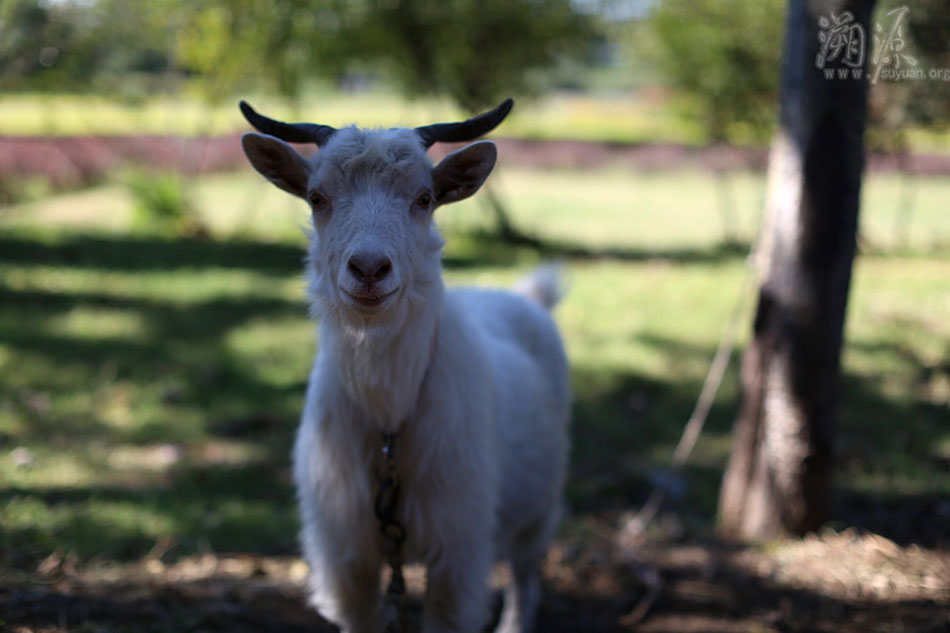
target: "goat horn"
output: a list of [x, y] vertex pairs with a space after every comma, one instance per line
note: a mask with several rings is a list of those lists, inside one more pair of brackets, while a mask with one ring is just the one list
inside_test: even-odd
[[424, 147], [428, 148], [436, 142], [461, 142], [473, 140], [497, 127], [512, 109], [513, 101], [510, 97], [494, 109], [490, 111], [461, 122], [433, 124], [416, 128], [416, 131], [423, 141]]
[[257, 113], [247, 102], [242, 100], [239, 105], [242, 112], [248, 122], [261, 132], [271, 135], [286, 141], [297, 143], [315, 143], [319, 146], [323, 146], [337, 129], [330, 126], [310, 123], [287, 123], [274, 120]]

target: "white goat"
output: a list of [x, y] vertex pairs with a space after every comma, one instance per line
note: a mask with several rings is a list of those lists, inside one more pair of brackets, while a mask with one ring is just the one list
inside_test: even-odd
[[[311, 203], [314, 230], [307, 268], [313, 312], [320, 317], [320, 342], [294, 450], [294, 471], [302, 517], [302, 543], [309, 566], [313, 605], [347, 633], [375, 633], [380, 630], [379, 585], [383, 562], [417, 561], [428, 567], [422, 626], [427, 633], [482, 631], [488, 619], [490, 569], [496, 560], [509, 560], [513, 572], [499, 631], [529, 632], [539, 599], [539, 568], [560, 515], [560, 496], [566, 468], [569, 380], [562, 343], [547, 310], [556, 298], [550, 275], [536, 275], [524, 293], [470, 289], [445, 291], [441, 276], [442, 239], [433, 222], [434, 208], [473, 195], [493, 169], [497, 152], [493, 142], [478, 141], [454, 152], [433, 167], [424, 150], [437, 140], [470, 141], [495, 127], [511, 109], [510, 99], [493, 111], [461, 123], [378, 130], [281, 123], [259, 115], [242, 102], [248, 120], [266, 134], [246, 133], [241, 142], [251, 164], [273, 184]], [[406, 535], [401, 547], [385, 534], [374, 514], [374, 496], [394, 479], [401, 488], [390, 522]], [[296, 142], [316, 142], [321, 149], [308, 160], [277, 137]], [[393, 436], [394, 459], [387, 459], [381, 449]], [[392, 480], [379, 474], [392, 467]]]

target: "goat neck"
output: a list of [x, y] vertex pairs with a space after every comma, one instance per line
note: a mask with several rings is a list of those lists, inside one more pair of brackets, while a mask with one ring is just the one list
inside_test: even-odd
[[401, 306], [400, 315], [383, 322], [358, 321], [338, 313], [325, 315], [320, 324], [320, 340], [328, 357], [329, 364], [339, 370], [342, 385], [353, 400], [382, 431], [397, 432], [404, 420], [412, 414], [435, 348], [444, 297], [444, 287], [440, 279], [416, 294], [415, 300]]

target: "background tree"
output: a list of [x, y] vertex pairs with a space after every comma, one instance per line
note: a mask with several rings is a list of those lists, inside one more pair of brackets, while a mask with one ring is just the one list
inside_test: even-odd
[[[946, 129], [950, 122], [950, 81], [929, 78], [925, 80], [894, 80], [877, 78], [873, 83], [870, 96], [868, 145], [870, 150], [895, 155], [903, 175], [899, 203], [895, 211], [894, 242], [903, 247], [908, 246], [915, 194], [914, 180], [911, 176], [911, 149], [907, 131], [921, 128]], [[879, 3], [875, 14], [873, 62], [882, 55], [902, 54], [902, 67], [906, 69], [919, 69], [925, 73], [934, 68], [950, 68], [950, 48], [947, 37], [950, 32], [950, 13], [945, 0], [923, 0], [910, 4], [897, 0], [886, 0]], [[895, 31], [901, 51], [884, 51], [879, 44], [893, 26], [899, 26], [899, 31]]]
[[270, 81], [282, 94], [294, 97], [307, 80], [319, 77], [338, 79], [350, 70], [394, 79], [408, 97], [446, 96], [470, 113], [493, 106], [508, 96], [529, 96], [548, 86], [546, 73], [565, 57], [585, 56], [600, 40], [593, 16], [579, 12], [569, 0], [400, 0], [392, 3], [378, 0], [276, 0], [265, 5], [251, 0], [199, 0], [179, 9], [183, 28], [178, 39], [181, 60], [189, 69], [221, 83], [218, 92], [233, 91], [241, 79]]
[[546, 0], [539, 2], [524, 0], [402, 0], [397, 3], [370, 1], [363, 22], [353, 26], [363, 31], [363, 41], [370, 45], [354, 56], [378, 60], [399, 81], [408, 96], [447, 96], [470, 114], [493, 106], [509, 95], [526, 96], [537, 94], [546, 84], [544, 73], [555, 67], [559, 60], [569, 57], [589, 57], [600, 38], [592, 16], [579, 12], [569, 0]]
[[[188, 17], [179, 39], [182, 63], [210, 80], [205, 88], [214, 99], [232, 94], [242, 82], [263, 81], [288, 97], [296, 97], [305, 81], [319, 76], [339, 79], [350, 71], [394, 79], [408, 97], [445, 96], [470, 114], [493, 106], [508, 96], [532, 96], [550, 84], [552, 70], [563, 58], [588, 56], [602, 39], [593, 16], [580, 12], [570, 0], [419, 0], [342, 2], [337, 0], [279, 0], [266, 4], [245, 0], [201, 0], [185, 9]], [[498, 197], [490, 189], [486, 194], [496, 215], [500, 235], [512, 241], [538, 245], [538, 241], [516, 231]]]
[[190, 71], [202, 77], [202, 91], [212, 102], [230, 98], [240, 90], [258, 86], [277, 93], [292, 100], [297, 99], [307, 82], [322, 77], [332, 77], [342, 72], [347, 38], [341, 34], [341, 21], [350, 4], [325, 0], [276, 0], [266, 3], [249, 0], [197, 0], [191, 3], [177, 4], [175, 11], [182, 26], [178, 34], [176, 50], [181, 64]]
[[[590, 58], [602, 40], [601, 32], [593, 16], [579, 11], [571, 0], [402, 0], [396, 3], [373, 0], [366, 5], [366, 11], [348, 22], [347, 31], [341, 33], [350, 44], [349, 56], [356, 64], [377, 63], [398, 81], [407, 96], [446, 96], [469, 114], [497, 105], [503, 98], [532, 96], [549, 86], [558, 63], [568, 58]], [[491, 186], [483, 191], [496, 219], [499, 235], [508, 241], [538, 246], [540, 242], [514, 228], [506, 209]], [[348, 37], [354, 32], [360, 37]]]
[[161, 9], [166, 0], [137, 5], [119, 0], [99, 0], [95, 2], [42, 2], [34, 0], [14, 1], [0, 2], [0, 87], [15, 90], [21, 89], [108, 93], [125, 97], [140, 97], [155, 92], [158, 84], [167, 89], [164, 82], [172, 67], [172, 56], [168, 44], [175, 29]]
[[[688, 117], [698, 122], [710, 144], [757, 141], [766, 138], [772, 127], [777, 81], [775, 69], [779, 64], [782, 36], [781, 30], [783, 7], [781, 0], [663, 0], [651, 11], [642, 28], [634, 30], [636, 54], [645, 60], [662, 81], [681, 97], [679, 104]], [[711, 164], [717, 187], [724, 239], [728, 243], [738, 239], [732, 191], [727, 171]]]
[[701, 125], [710, 143], [764, 138], [773, 127], [775, 98], [778, 84], [775, 68], [780, 64], [784, 3], [780, 0], [662, 0], [650, 13], [642, 28], [636, 30], [635, 53], [648, 61], [660, 80], [684, 97], [680, 106]]
[[66, 21], [57, 20], [54, 10], [37, 2], [0, 2], [0, 77], [0, 87], [7, 89], [19, 87], [34, 79], [53, 63], [59, 55], [59, 48], [53, 48], [57, 44], [61, 45], [71, 38], [73, 29]]
[[[719, 507], [719, 527], [726, 535], [755, 539], [769, 538], [787, 532], [799, 534], [817, 528], [827, 517], [830, 502], [843, 327], [854, 254], [864, 158], [863, 143], [868, 85], [866, 78], [827, 78], [816, 64], [819, 48], [819, 18], [850, 12], [869, 34], [873, 0], [824, 1], [790, 0], [782, 70], [780, 126], [771, 151], [765, 221], [759, 247], [760, 276], [758, 305], [753, 323], [753, 337], [743, 357], [741, 403], [734, 431], [733, 448], [722, 485]], [[843, 54], [827, 60], [825, 68], [848, 68], [856, 59]]]

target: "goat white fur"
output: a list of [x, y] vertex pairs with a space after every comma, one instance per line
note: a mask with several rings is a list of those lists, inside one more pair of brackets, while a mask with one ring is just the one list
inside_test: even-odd
[[418, 136], [410, 129], [366, 130], [350, 127], [337, 130], [314, 156], [306, 160], [284, 142], [271, 136], [248, 132], [241, 141], [251, 164], [274, 184], [311, 202], [314, 226], [307, 267], [313, 311], [319, 318], [319, 345], [294, 450], [294, 472], [302, 517], [302, 544], [309, 567], [312, 602], [321, 614], [349, 633], [375, 633], [380, 630], [379, 601], [383, 540], [372, 508], [381, 464], [381, 431], [396, 432], [396, 466], [402, 490], [397, 516], [406, 529], [405, 558], [428, 566], [422, 626], [427, 633], [480, 632], [489, 619], [489, 575], [495, 560], [509, 560], [515, 581], [507, 591], [499, 631], [528, 633], [539, 601], [539, 568], [560, 516], [560, 496], [566, 468], [570, 398], [567, 364], [560, 338], [547, 309], [556, 297], [551, 274], [534, 275], [521, 294], [502, 290], [444, 289], [441, 274], [441, 238], [431, 218], [435, 207], [473, 195], [491, 171], [497, 158], [494, 144], [483, 140], [458, 150], [433, 167]]

